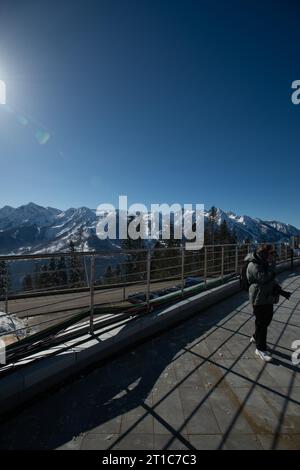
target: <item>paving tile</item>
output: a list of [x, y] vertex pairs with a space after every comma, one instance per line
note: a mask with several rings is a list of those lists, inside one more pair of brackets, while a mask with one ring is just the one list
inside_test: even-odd
[[263, 450], [263, 448], [262, 444], [257, 436], [253, 434], [235, 434], [231, 433], [227, 438], [224, 444], [223, 448], [227, 450]]
[[191, 348], [190, 349], [191, 353], [194, 353], [196, 359], [198, 356], [198, 362], [210, 356], [212, 354], [211, 353], [207, 345], [207, 340], [206, 340], [202, 337], [201, 336], [198, 340], [198, 342]]
[[253, 359], [245, 359], [243, 358], [239, 360], [239, 365], [244, 372], [244, 373], [252, 382], [256, 384], [258, 383], [266, 387], [275, 388], [275, 389], [279, 387], [279, 383], [277, 382], [276, 377], [272, 377], [268, 372], [268, 366], [271, 365], [265, 363], [258, 358], [254, 357], [254, 349], [253, 351]]
[[140, 406], [129, 411], [122, 416], [121, 425], [120, 431], [122, 434], [129, 431], [134, 433], [141, 434], [146, 434], [153, 433], [154, 427], [154, 421], [153, 416], [151, 413], [151, 407], [145, 406]]
[[110, 417], [104, 418], [102, 418], [101, 421], [99, 419], [99, 424], [96, 424], [98, 420], [94, 419], [94, 421], [90, 424], [89, 429], [89, 434], [96, 434], [103, 433], [112, 434], [116, 434], [120, 432], [121, 424], [121, 416], [119, 415], [120, 416], [116, 416], [109, 418]]
[[68, 434], [55, 434], [57, 435], [51, 437], [47, 443], [47, 444], [50, 447], [46, 447], [49, 449], [58, 450], [80, 450], [84, 439], [85, 435], [73, 436], [70, 440], [70, 435]]
[[[206, 343], [209, 350], [211, 354], [217, 353], [222, 347], [226, 350], [227, 350], [227, 342], [232, 335], [233, 333], [230, 332], [225, 330], [220, 331], [220, 329], [218, 329], [210, 335], [209, 338], [206, 339]], [[228, 353], [229, 355], [229, 350]]]
[[176, 437], [171, 434], [155, 434], [154, 437], [154, 449], [157, 450], [189, 450], [193, 448], [194, 447], [190, 444], [189, 437], [186, 435], [180, 435], [180, 437]]
[[188, 434], [210, 434], [219, 433], [220, 429], [219, 427], [208, 398], [210, 392], [201, 387], [192, 387], [180, 386], [180, 393], [183, 410], [186, 422], [186, 427]]
[[142, 434], [142, 435], [130, 433], [130, 434], [120, 436], [120, 440], [113, 445], [113, 450], [154, 450], [154, 438], [153, 434]]
[[287, 396], [292, 400], [298, 405], [300, 405], [300, 387], [296, 384], [294, 383], [292, 387], [286, 388], [288, 387], [280, 387], [278, 390], [278, 392], [280, 392]]
[[224, 375], [217, 364], [216, 364], [211, 361], [207, 361], [200, 365], [199, 370], [199, 374], [202, 384], [202, 386], [206, 389], [210, 389], [210, 388], [218, 386], [220, 388], [224, 387]]
[[278, 417], [278, 425], [276, 431], [278, 433], [296, 434], [300, 434], [300, 406], [296, 404], [290, 399], [290, 394], [287, 388], [285, 393], [283, 389], [279, 389], [273, 392], [265, 390], [259, 390], [264, 399], [273, 410]]
[[275, 360], [274, 363], [272, 362], [267, 365], [267, 371], [270, 376], [277, 382], [280, 387], [289, 387], [292, 380], [295, 385], [300, 386], [300, 369], [298, 369], [298, 373], [292, 364], [287, 364], [281, 363], [276, 361], [277, 358], [276, 353], [272, 353]]
[[[261, 391], [254, 387], [248, 390], [245, 388], [235, 388], [234, 392], [241, 404], [241, 409], [240, 413], [244, 416], [253, 432], [256, 434], [271, 433], [275, 433], [278, 425], [280, 415], [280, 411], [275, 409], [270, 402], [267, 401]], [[236, 425], [232, 431], [236, 432]]]
[[234, 432], [246, 434], [250, 434], [255, 432], [251, 426], [243, 411], [242, 402], [239, 396], [236, 392], [238, 390], [248, 390], [245, 388], [233, 388], [226, 386], [227, 387], [213, 389], [209, 397], [209, 401], [212, 407], [222, 433], [224, 433], [230, 429], [234, 430]]
[[173, 433], [175, 431], [186, 432], [184, 426], [184, 417], [182, 407], [181, 398], [179, 392], [179, 388], [177, 384], [175, 385], [164, 382], [155, 383], [152, 394], [152, 406], [154, 421], [154, 433], [157, 434]]
[[230, 359], [234, 359], [235, 357], [235, 353], [233, 353], [231, 349], [228, 346], [228, 342], [226, 342], [226, 343], [217, 348], [216, 348], [214, 352], [210, 354], [209, 359], [211, 359], [215, 361], [219, 359], [220, 358]]
[[201, 381], [199, 373], [199, 365], [194, 361], [193, 354], [186, 354], [182, 357], [173, 362], [173, 367], [176, 377], [177, 383], [182, 383], [187, 386], [188, 385], [192, 386], [196, 385], [200, 385]]
[[291, 342], [300, 335], [299, 301], [300, 297], [300, 275], [288, 277], [285, 283], [288, 290], [295, 291], [290, 302], [284, 301], [278, 305], [268, 333], [268, 343], [273, 349], [274, 362], [265, 365], [254, 356], [254, 346], [248, 344], [254, 328], [252, 309], [243, 292], [213, 306], [200, 314], [160, 335], [87, 374], [31, 405], [5, 423], [0, 424], [0, 449], [170, 449], [174, 450], [197, 449], [268, 449], [274, 447], [281, 449], [300, 449], [300, 369], [291, 363]]
[[119, 436], [118, 434], [88, 434], [86, 435], [85, 435], [81, 443], [81, 445], [80, 449], [83, 450], [106, 450], [112, 448], [113, 450], [114, 443], [118, 440]]
[[245, 356], [249, 356], [250, 351], [249, 350], [251, 347], [249, 341], [249, 339], [244, 337], [243, 335], [236, 334], [235, 336], [231, 338], [226, 342], [226, 346], [231, 353], [231, 356], [235, 358], [235, 359], [239, 359]]
[[221, 372], [224, 376], [225, 382], [231, 387], [250, 387], [251, 383], [248, 378], [241, 366], [233, 360], [230, 360], [221, 358], [217, 362]]
[[265, 450], [300, 450], [300, 435], [294, 436], [296, 435], [290, 436], [292, 435], [282, 434], [277, 437], [271, 434], [265, 434], [261, 435], [257, 435], [262, 445]]
[[220, 434], [194, 434], [189, 436], [190, 443], [192, 444], [195, 449], [200, 450], [217, 450], [219, 447], [222, 441], [222, 435]]

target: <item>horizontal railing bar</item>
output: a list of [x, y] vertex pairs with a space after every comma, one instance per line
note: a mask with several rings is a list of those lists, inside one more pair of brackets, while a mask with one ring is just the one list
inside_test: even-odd
[[[116, 254], [120, 255], [133, 253], [136, 252], [146, 252], [149, 250], [147, 248], [139, 249], [124, 249], [121, 248], [118, 250], [89, 251], [62, 252], [54, 253], [46, 253], [32, 254], [10, 255], [0, 255], [0, 261], [7, 260], [20, 260], [41, 259], [58, 258], [62, 257], [83, 256], [109, 256], [107, 257], [115, 256]], [[205, 248], [219, 248], [229, 246], [236, 246], [236, 244], [220, 244], [218, 245], [205, 245], [199, 250], [187, 250], [190, 252], [198, 252]], [[160, 251], [181, 250], [181, 246], [176, 247], [161, 247], [157, 248], [151, 247], [151, 251]], [[253, 246], [253, 244], [241, 244], [240, 247]]]
[[[148, 249], [128, 249], [128, 250], [120, 248], [119, 250], [114, 250], [106, 251], [108, 250], [98, 251], [84, 251], [49, 253], [30, 254], [12, 255], [0, 255], [0, 261], [17, 260], [25, 260], [44, 259], [66, 257], [71, 257], [90, 256], [101, 257], [105, 256], [110, 257], [117, 255], [124, 255], [132, 253], [143, 252], [147, 253]], [[218, 248], [236, 246], [241, 249], [248, 247], [252, 247], [258, 245], [254, 243], [248, 244], [227, 244], [209, 245], [205, 245], [199, 250], [187, 250], [191, 253], [197, 253], [201, 252], [204, 248], [214, 250]], [[152, 247], [150, 252], [159, 251], [181, 250], [181, 246], [177, 247], [164, 247], [156, 248]], [[287, 247], [288, 251], [291, 249], [288, 244], [277, 243], [273, 243], [272, 246], [278, 246]]]

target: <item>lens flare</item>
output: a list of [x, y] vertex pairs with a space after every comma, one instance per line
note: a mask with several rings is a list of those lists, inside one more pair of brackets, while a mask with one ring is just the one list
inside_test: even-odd
[[21, 125], [26, 126], [30, 123], [29, 122], [28, 119], [24, 116], [22, 115], [18, 115], [17, 118], [18, 121]]
[[44, 130], [40, 129], [38, 129], [35, 134], [35, 136], [39, 144], [42, 145], [46, 144], [49, 140], [50, 138], [50, 134]]
[[6, 103], [6, 86], [4, 81], [0, 80], [0, 105], [3, 105], [3, 110], [9, 114], [12, 114], [17, 122], [23, 126], [27, 126], [31, 128], [35, 127], [34, 134], [35, 138], [40, 145], [44, 145], [48, 142], [51, 137], [50, 133], [46, 130], [41, 127], [36, 128], [36, 126], [42, 126], [33, 119], [23, 114], [17, 113], [19, 112]]

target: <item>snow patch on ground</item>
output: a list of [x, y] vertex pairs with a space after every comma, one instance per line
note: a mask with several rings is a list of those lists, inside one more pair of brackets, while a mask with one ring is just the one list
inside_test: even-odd
[[17, 330], [16, 334], [19, 339], [27, 336], [29, 332], [29, 329], [26, 321], [17, 317], [16, 315], [12, 314], [7, 314], [4, 312], [0, 310], [0, 337], [7, 334], [8, 335], [15, 334], [13, 333]]

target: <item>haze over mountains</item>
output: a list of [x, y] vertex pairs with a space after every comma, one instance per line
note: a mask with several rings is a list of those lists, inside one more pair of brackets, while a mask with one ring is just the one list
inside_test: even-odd
[[[85, 207], [68, 209], [64, 211], [49, 207], [43, 207], [33, 203], [29, 203], [16, 208], [5, 206], [0, 210], [0, 254], [48, 253], [68, 251], [68, 241], [80, 238], [79, 248], [85, 251], [118, 249], [121, 243], [117, 240], [99, 240], [96, 234], [97, 217], [95, 211]], [[228, 212], [218, 209], [216, 222], [219, 226], [222, 221], [226, 220], [228, 227], [236, 232], [239, 241], [243, 241], [249, 238], [253, 241], [265, 241], [276, 242], [289, 240], [291, 236], [300, 236], [300, 230], [291, 225], [276, 221], [265, 221], [247, 216], [238, 216], [232, 212]], [[207, 221], [208, 215], [206, 211], [205, 216]]]

